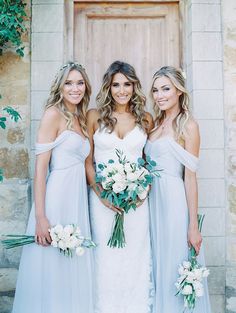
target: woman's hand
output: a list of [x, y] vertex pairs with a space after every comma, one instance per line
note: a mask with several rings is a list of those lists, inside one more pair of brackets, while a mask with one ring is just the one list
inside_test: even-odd
[[50, 245], [51, 241], [52, 241], [50, 235], [49, 231], [50, 227], [50, 224], [47, 218], [45, 217], [39, 217], [41, 218], [36, 218], [36, 224], [35, 241], [36, 243], [43, 246], [47, 246]]
[[197, 255], [199, 254], [201, 246], [202, 241], [202, 237], [200, 231], [199, 232], [198, 227], [193, 227], [189, 226], [188, 235], [188, 244], [190, 248], [192, 245], [195, 250]]

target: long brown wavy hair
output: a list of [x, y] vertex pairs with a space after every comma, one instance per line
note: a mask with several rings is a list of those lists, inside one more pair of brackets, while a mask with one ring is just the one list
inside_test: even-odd
[[88, 137], [87, 129], [86, 124], [87, 120], [86, 119], [86, 114], [88, 106], [90, 100], [91, 90], [91, 86], [87, 75], [84, 68], [80, 64], [73, 62], [69, 62], [62, 66], [57, 74], [53, 82], [50, 90], [50, 94], [46, 104], [45, 109], [47, 109], [54, 106], [57, 107], [64, 117], [66, 121], [66, 126], [68, 130], [73, 130], [73, 122], [74, 114], [71, 113], [64, 104], [62, 91], [66, 80], [69, 74], [73, 70], [77, 70], [82, 76], [85, 82], [86, 87], [84, 96], [82, 100], [77, 105], [75, 114], [77, 117], [83, 134]]
[[112, 96], [111, 91], [111, 87], [114, 75], [120, 73], [124, 75], [133, 85], [133, 94], [130, 100], [129, 107], [129, 112], [133, 115], [135, 119], [135, 123], [139, 125], [145, 132], [148, 127], [148, 121], [146, 120], [145, 113], [146, 98], [141, 90], [141, 85], [140, 81], [137, 76], [134, 68], [130, 64], [120, 61], [116, 61], [111, 64], [106, 72], [103, 77], [103, 82], [100, 90], [96, 98], [98, 110], [100, 117], [98, 121], [101, 128], [107, 128], [112, 133], [117, 122], [116, 118], [111, 116], [115, 109], [115, 102]]
[[182, 93], [179, 97], [179, 107], [180, 111], [176, 117], [173, 121], [172, 125], [175, 133], [176, 139], [179, 141], [183, 139], [184, 134], [186, 131], [186, 125], [191, 115], [189, 104], [189, 96], [185, 86], [185, 79], [183, 75], [181, 70], [171, 66], [165, 66], [161, 68], [154, 74], [152, 83], [151, 92], [151, 97], [153, 101], [153, 105], [155, 114], [155, 125], [161, 125], [166, 115], [165, 111], [161, 110], [155, 102], [153, 98], [153, 87], [156, 79], [164, 76], [170, 79], [171, 83]]

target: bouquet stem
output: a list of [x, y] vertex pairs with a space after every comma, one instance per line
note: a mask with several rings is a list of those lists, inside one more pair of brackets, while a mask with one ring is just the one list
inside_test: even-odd
[[117, 213], [116, 214], [114, 220], [114, 224], [111, 237], [110, 238], [107, 244], [109, 247], [116, 248], [123, 248], [125, 245], [126, 244], [124, 231], [124, 213], [121, 214]]

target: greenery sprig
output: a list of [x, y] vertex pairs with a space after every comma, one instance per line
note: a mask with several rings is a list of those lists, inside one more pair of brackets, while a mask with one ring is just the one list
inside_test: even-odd
[[16, 53], [20, 56], [24, 56], [24, 51], [23, 53], [24, 48], [21, 38], [23, 33], [27, 31], [24, 24], [26, 16], [25, 8], [26, 4], [21, 0], [0, 0], [0, 55], [2, 55], [4, 50], [8, 47], [8, 43], [11, 43], [15, 47]]

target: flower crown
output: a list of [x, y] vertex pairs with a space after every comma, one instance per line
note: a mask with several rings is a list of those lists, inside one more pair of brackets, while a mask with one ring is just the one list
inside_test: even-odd
[[76, 62], [70, 62], [68, 63], [67, 63], [60, 68], [60, 71], [66, 68], [73, 67], [74, 66], [79, 68], [83, 70], [85, 70], [84, 67], [80, 64]]

